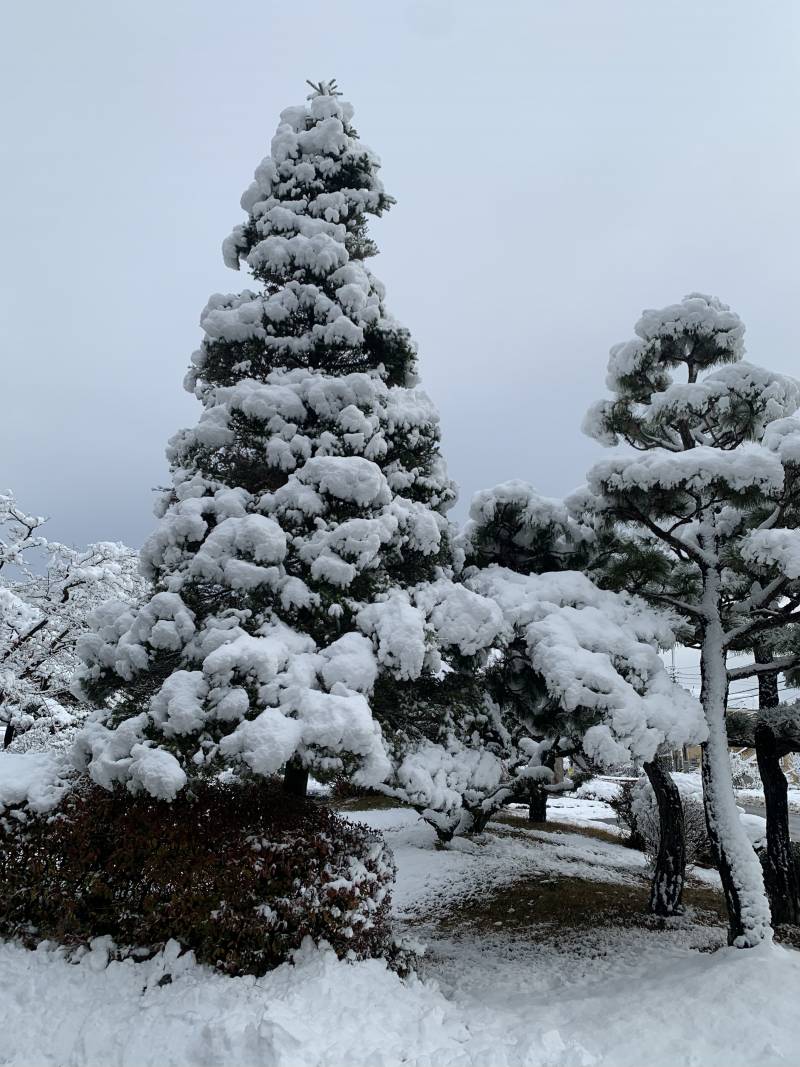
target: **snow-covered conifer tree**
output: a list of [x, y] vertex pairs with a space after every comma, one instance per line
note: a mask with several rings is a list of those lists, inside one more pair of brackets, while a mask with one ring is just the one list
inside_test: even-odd
[[800, 388], [795, 381], [744, 362], [743, 327], [739, 317], [717, 299], [693, 293], [678, 304], [644, 313], [636, 326], [636, 338], [611, 349], [607, 381], [614, 398], [597, 403], [586, 416], [585, 431], [606, 445], [615, 445], [621, 439], [640, 453], [623, 452], [595, 466], [589, 473], [589, 491], [576, 495], [572, 508], [583, 516], [590, 510], [616, 524], [617, 552], [605, 568], [604, 580], [668, 606], [684, 618], [689, 635], [683, 639], [701, 649], [702, 700], [709, 733], [703, 756], [703, 779], [709, 834], [716, 849], [729, 912], [731, 943], [749, 947], [770, 937], [769, 914], [760, 865], [740, 824], [734, 799], [725, 724], [728, 679], [777, 669], [773, 663], [726, 670], [727, 651], [750, 647], [759, 636], [795, 623], [800, 605], [800, 510], [800, 420], [791, 417], [800, 402]]
[[455, 497], [439, 453], [438, 415], [417, 384], [415, 347], [408, 333], [386, 311], [382, 286], [366, 267], [377, 248], [367, 234], [367, 218], [390, 208], [375, 155], [357, 138], [350, 105], [341, 100], [334, 83], [319, 83], [305, 104], [284, 110], [270, 150], [241, 200], [248, 217], [223, 244], [225, 262], [235, 270], [245, 264], [256, 284], [236, 295], [212, 296], [200, 319], [205, 335], [185, 382], [204, 407], [198, 425], [175, 435], [168, 448], [173, 484], [159, 505], [160, 523], [142, 550], [142, 566], [157, 591], [139, 611], [112, 604], [99, 613], [95, 635], [83, 643], [83, 688], [92, 698], [113, 697], [113, 710], [89, 724], [80, 742], [90, 773], [102, 785], [120, 781], [169, 799], [192, 774], [210, 773], [226, 762], [264, 776], [285, 769], [289, 791], [304, 792], [307, 773], [352, 772], [361, 783], [380, 783], [390, 770], [386, 746], [402, 743], [410, 687], [435, 686], [441, 664], [427, 619], [439, 601], [431, 592], [416, 605], [414, 587], [439, 579], [451, 556], [445, 510]]

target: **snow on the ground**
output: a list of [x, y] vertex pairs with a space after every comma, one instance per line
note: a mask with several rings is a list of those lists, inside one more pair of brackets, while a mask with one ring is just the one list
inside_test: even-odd
[[[20, 1067], [182, 1067], [187, 1065], [253, 1067], [332, 1067], [349, 1064], [376, 1067], [392, 1064], [462, 1064], [474, 1039], [460, 1010], [433, 987], [414, 978], [404, 982], [377, 960], [351, 965], [339, 962], [331, 951], [302, 950], [295, 965], [286, 964], [259, 979], [225, 977], [175, 955], [173, 942], [162, 955], [148, 962], [109, 962], [101, 944], [76, 964], [67, 963], [61, 953], [40, 949], [33, 953], [9, 944], [0, 946], [0, 1063]], [[475, 1049], [488, 1065], [488, 1037], [475, 1036]], [[157, 985], [166, 973], [173, 975], [170, 984]]]
[[[741, 804], [759, 806], [763, 807], [765, 802], [763, 788], [756, 789], [740, 789], [736, 791], [737, 801]], [[787, 798], [790, 811], [796, 813], [800, 813], [800, 788], [790, 785], [787, 791]]]
[[[608, 1065], [765, 1067], [796, 1062], [800, 1025], [795, 1003], [800, 981], [800, 953], [772, 946], [746, 951], [705, 951], [725, 941], [721, 927], [694, 926], [689, 918], [637, 928], [574, 929], [562, 940], [537, 938], [535, 926], [521, 936], [503, 928], [446, 930], [437, 921], [463, 895], [492, 894], [501, 902], [504, 885], [568, 876], [639, 885], [646, 873], [644, 856], [621, 845], [576, 833], [552, 833], [506, 820], [476, 840], [437, 849], [433, 831], [407, 808], [350, 812], [348, 817], [383, 830], [399, 864], [395, 904], [400, 932], [428, 939], [429, 949], [420, 961], [419, 976], [403, 981], [380, 961], [345, 964], [326, 951], [305, 947], [296, 960], [260, 978], [226, 978], [177, 954], [173, 945], [153, 961], [109, 961], [103, 941], [73, 963], [58, 949], [25, 950], [14, 944], [0, 945], [0, 1062], [13, 1067], [185, 1067], [189, 1065], [303, 1067], [373, 1067], [590, 1067]], [[561, 797], [551, 803], [553, 820], [569, 821], [565, 801], [578, 805], [571, 815], [605, 828], [603, 802]]]
[[511, 878], [562, 875], [614, 882], [631, 881], [641, 877], [646, 865], [643, 854], [625, 847], [574, 834], [545, 832], [540, 830], [494, 824], [493, 831], [477, 839], [455, 838], [446, 849], [437, 848], [434, 830], [408, 808], [350, 812], [348, 816], [382, 831], [395, 856], [398, 870], [393, 899], [396, 913], [403, 918], [422, 909], [440, 910], [450, 900], [474, 891], [502, 885]]
[[618, 797], [625, 781], [635, 782], [636, 778], [611, 778], [598, 776], [591, 779], [578, 787], [573, 795], [578, 798], [585, 798], [602, 801], [608, 803]]
[[795, 1063], [800, 1024], [793, 1009], [800, 972], [800, 953], [769, 945], [746, 953], [725, 947], [711, 953], [638, 935], [638, 931], [613, 931], [604, 938], [588, 935], [586, 957], [530, 947], [527, 953], [515, 954], [504, 941], [442, 946], [440, 988], [461, 1008], [473, 1027], [502, 1033], [488, 1066], [542, 1064], [554, 1067], [601, 1065], [616, 1067], [765, 1067]]

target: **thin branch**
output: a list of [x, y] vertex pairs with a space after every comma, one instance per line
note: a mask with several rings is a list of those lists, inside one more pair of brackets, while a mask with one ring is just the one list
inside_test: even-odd
[[701, 620], [705, 620], [706, 616], [704, 610], [698, 607], [691, 605], [672, 596], [665, 594], [659, 594], [648, 592], [647, 598], [662, 601], [674, 607], [681, 612], [692, 616]]

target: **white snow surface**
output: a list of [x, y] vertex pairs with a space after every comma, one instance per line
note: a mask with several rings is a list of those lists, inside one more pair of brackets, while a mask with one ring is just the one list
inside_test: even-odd
[[37, 812], [47, 811], [56, 805], [71, 786], [72, 769], [62, 750], [50, 750], [39, 752], [0, 752], [0, 814], [6, 809], [26, 806]]
[[[752, 950], [698, 951], [718, 945], [722, 931], [688, 926], [677, 919], [669, 930], [610, 930], [586, 933], [583, 947], [508, 938], [498, 921], [497, 932], [449, 937], [434, 934], [417, 976], [402, 981], [381, 962], [341, 963], [327, 949], [305, 944], [293, 961], [260, 978], [227, 978], [197, 964], [173, 942], [151, 961], [109, 960], [106, 938], [71, 957], [47, 944], [32, 952], [13, 944], [0, 944], [0, 1061], [11, 1067], [106, 1067], [234, 1067], [395, 1067], [638, 1067], [645, 1062], [650, 1067], [758, 1067], [792, 1063], [800, 1037], [800, 1018], [794, 1010], [800, 972], [799, 953], [768, 944]], [[527, 831], [493, 834], [443, 850], [434, 848], [434, 832], [405, 808], [351, 814], [385, 832], [399, 864], [395, 908], [401, 927], [421, 912], [441, 913], [466, 892], [486, 893], [520, 877], [550, 879], [561, 874], [627, 883], [641, 879], [644, 857], [628, 848], [572, 834]], [[555, 819], [569, 821], [560, 799], [553, 801]]]
[[800, 575], [800, 530], [796, 529], [773, 528], [756, 530], [748, 534], [742, 541], [741, 549], [743, 558], [751, 563], [769, 566], [777, 566], [780, 572], [790, 579], [797, 579]]

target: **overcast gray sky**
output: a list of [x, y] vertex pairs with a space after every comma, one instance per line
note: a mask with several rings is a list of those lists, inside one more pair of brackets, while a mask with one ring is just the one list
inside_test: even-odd
[[137, 546], [153, 527], [151, 489], [168, 479], [163, 445], [176, 428], [195, 422], [200, 408], [180, 386], [189, 357], [201, 338], [197, 318], [210, 292], [243, 289], [248, 279], [223, 267], [219, 244], [242, 215], [237, 202], [273, 135], [280, 110], [305, 98], [305, 79], [335, 76], [355, 107], [357, 129], [382, 158], [384, 183], [399, 203], [372, 228], [382, 251], [372, 268], [387, 285], [388, 304], [419, 342], [423, 382], [442, 412], [444, 451], [465, 503], [476, 489], [516, 476], [558, 496], [578, 485], [598, 448], [578, 430], [586, 405], [602, 394], [607, 348], [628, 337], [642, 307], [667, 304], [696, 289], [719, 295], [747, 322], [748, 359], [800, 375], [798, 293], [800, 230], [800, 5], [794, 0], [671, 0], [529, 0], [525, 2], [307, 2], [49, 0], [5, 7], [0, 77], [4, 115], [0, 178], [2, 394], [0, 420], [0, 485], [12, 486], [28, 509], [52, 516], [51, 534], [72, 542], [119, 538]]

